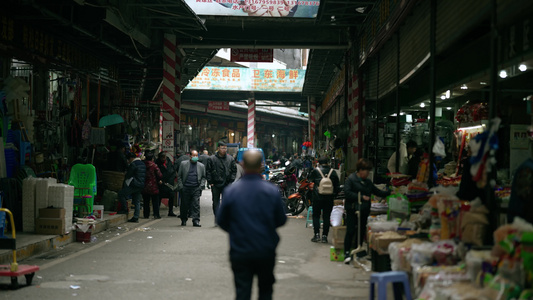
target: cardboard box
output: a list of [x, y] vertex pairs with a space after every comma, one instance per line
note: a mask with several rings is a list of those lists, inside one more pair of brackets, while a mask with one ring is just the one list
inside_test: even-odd
[[333, 246], [334, 248], [339, 249], [344, 249], [344, 238], [342, 239], [333, 238], [332, 240]]
[[65, 226], [65, 219], [49, 218], [37, 218], [36, 222], [36, 226], [35, 226], [37, 235], [38, 234], [57, 235], [62, 235], [64, 234]]
[[43, 209], [39, 209], [39, 218], [52, 219], [64, 219], [66, 214], [66, 212], [64, 208], [41, 208]]
[[345, 226], [334, 226], [336, 227], [332, 227], [333, 239], [341, 240], [343, 241], [346, 235], [347, 227]]
[[388, 254], [388, 247], [391, 243], [396, 242], [404, 242], [407, 237], [390, 238], [386, 238], [382, 236], [382, 233], [373, 233], [371, 239], [371, 248], [378, 252], [380, 255], [387, 254]]
[[344, 251], [343, 249], [336, 249], [333, 247], [331, 247], [330, 250], [330, 261], [344, 261], [345, 258]]

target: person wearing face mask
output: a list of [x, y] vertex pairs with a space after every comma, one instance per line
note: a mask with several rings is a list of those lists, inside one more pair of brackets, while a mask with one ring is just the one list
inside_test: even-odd
[[[347, 265], [351, 260], [351, 249], [355, 233], [359, 230], [360, 236], [359, 245], [362, 245], [366, 233], [367, 221], [371, 207], [371, 194], [384, 198], [390, 195], [390, 191], [385, 191], [378, 189], [368, 177], [373, 167], [372, 162], [364, 158], [360, 158], [356, 165], [357, 172], [353, 173], [346, 179], [344, 187], [345, 197], [346, 224], [347, 230], [344, 242], [345, 262]], [[357, 253], [357, 258], [366, 256], [366, 252], [361, 252]], [[358, 227], [357, 210], [360, 214], [360, 227]], [[359, 204], [359, 192], [361, 196], [361, 204]]]
[[178, 176], [178, 189], [181, 195], [180, 215], [181, 221], [181, 226], [186, 226], [190, 208], [190, 215], [193, 221], [193, 227], [201, 227], [200, 222], [200, 203], [199, 203], [203, 185], [206, 177], [206, 173], [205, 166], [199, 161], [198, 152], [193, 149], [189, 160], [182, 161], [179, 167]]
[[[237, 170], [235, 161], [231, 155], [227, 154], [227, 145], [221, 141], [218, 144], [218, 151], [208, 160], [207, 171], [207, 179], [208, 183], [211, 187], [212, 192], [213, 210], [214, 215], [216, 216], [220, 204], [222, 193], [226, 187], [235, 181]], [[216, 219], [215, 221], [215, 227], [216, 225]]]

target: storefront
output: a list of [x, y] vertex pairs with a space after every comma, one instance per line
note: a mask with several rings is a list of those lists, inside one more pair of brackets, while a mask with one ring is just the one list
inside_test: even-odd
[[[533, 231], [531, 214], [523, 213], [531, 199], [531, 172], [533, 133], [531, 91], [528, 84], [532, 79], [530, 15], [514, 6], [498, 1], [495, 7], [480, 1], [432, 1], [392, 3], [381, 1], [391, 5], [390, 10], [372, 11], [360, 35], [358, 72], [365, 105], [363, 156], [374, 161], [374, 182], [379, 188], [392, 190], [392, 195], [386, 199], [373, 198], [371, 216], [368, 220], [367, 241], [372, 257], [371, 267], [374, 271], [401, 270], [409, 273], [420, 299], [451, 299], [460, 295], [476, 298], [503, 293], [505, 298], [531, 297], [531, 261], [530, 236]], [[531, 11], [531, 3], [522, 2], [524, 10]], [[333, 108], [320, 115], [334, 114]], [[349, 119], [351, 127], [359, 123]], [[414, 165], [414, 173], [409, 172], [410, 165]], [[493, 22], [493, 29], [484, 26]], [[490, 40], [497, 33], [500, 39]], [[458, 12], [454, 7], [463, 6]]]

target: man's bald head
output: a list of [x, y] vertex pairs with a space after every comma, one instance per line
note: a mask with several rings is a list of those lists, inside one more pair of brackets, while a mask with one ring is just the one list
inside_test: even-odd
[[246, 173], [249, 173], [258, 174], [262, 173], [262, 153], [256, 150], [249, 150], [244, 152], [243, 157], [243, 167]]

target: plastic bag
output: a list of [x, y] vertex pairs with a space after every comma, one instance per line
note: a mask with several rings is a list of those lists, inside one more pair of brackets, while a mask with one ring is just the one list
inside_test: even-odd
[[433, 147], [433, 152], [435, 155], [436, 156], [440, 156], [441, 158], [445, 158], [446, 156], [445, 146], [443, 142], [439, 137], [435, 142], [434, 146]]
[[335, 227], [336, 226], [341, 226], [342, 224], [342, 217], [344, 213], [344, 207], [341, 205], [337, 206], [334, 206], [331, 213], [330, 220], [331, 226]]
[[368, 224], [368, 228], [373, 232], [382, 232], [393, 231], [397, 231], [398, 226], [398, 222], [394, 221], [377, 221]]
[[433, 262], [434, 247], [433, 243], [422, 243], [420, 244], [416, 244], [412, 245], [411, 250], [409, 254], [409, 259], [412, 265], [416, 266], [420, 266], [431, 265]]

